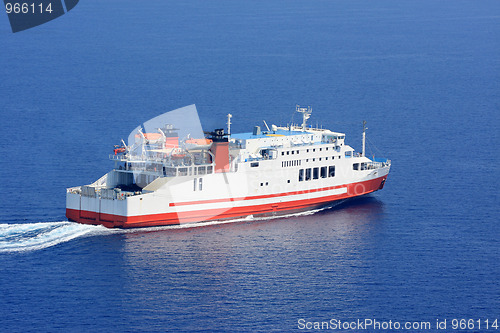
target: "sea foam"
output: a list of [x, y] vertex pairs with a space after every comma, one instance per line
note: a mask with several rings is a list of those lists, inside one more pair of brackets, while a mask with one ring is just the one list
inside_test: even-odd
[[79, 237], [110, 233], [114, 231], [101, 226], [86, 225], [65, 221], [59, 222], [44, 222], [13, 224], [0, 224], [0, 252], [17, 252], [38, 250], [57, 245]]

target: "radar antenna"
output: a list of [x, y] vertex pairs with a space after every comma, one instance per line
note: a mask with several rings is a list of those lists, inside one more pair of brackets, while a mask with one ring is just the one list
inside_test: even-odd
[[311, 106], [305, 107], [299, 107], [301, 106], [297, 104], [296, 107], [296, 111], [300, 113], [302, 113], [303, 118], [302, 127], [302, 131], [305, 131], [306, 127], [306, 123], [308, 119], [309, 119], [312, 112], [312, 110]]

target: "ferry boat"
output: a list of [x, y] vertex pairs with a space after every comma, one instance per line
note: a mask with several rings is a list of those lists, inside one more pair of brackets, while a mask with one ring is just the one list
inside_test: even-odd
[[392, 162], [387, 159], [370, 159], [365, 156], [365, 122], [363, 126], [362, 152], [357, 152], [345, 142], [345, 134], [306, 125], [313, 109], [296, 105], [296, 111], [302, 115], [302, 124], [290, 124], [280, 127], [273, 124], [270, 129], [265, 122], [265, 129], [255, 125], [252, 132], [236, 134], [230, 133], [231, 115], [227, 117], [227, 133], [223, 128], [207, 133], [202, 132], [195, 106], [192, 105], [163, 114], [137, 127], [130, 135], [126, 144], [123, 140], [110, 156], [115, 163], [115, 168], [92, 184], [68, 188], [66, 200], [66, 215], [69, 220], [81, 223], [123, 228], [158, 226], [247, 217], [279, 215], [305, 211], [329, 205], [337, 201], [367, 194], [383, 188]]

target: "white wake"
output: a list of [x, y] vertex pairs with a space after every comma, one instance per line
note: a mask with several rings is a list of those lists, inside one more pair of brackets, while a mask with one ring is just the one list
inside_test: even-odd
[[16, 224], [0, 224], [0, 252], [17, 252], [38, 250], [53, 246], [81, 237], [109, 233], [113, 231], [102, 226], [85, 225], [65, 221], [67, 222], [44, 222]]
[[57, 222], [44, 222], [13, 224], [0, 224], [0, 253], [5, 252], [18, 252], [39, 250], [70, 241], [77, 238], [98, 235], [139, 232], [202, 227], [221, 224], [240, 222], [249, 222], [270, 220], [301, 216], [311, 215], [323, 210], [331, 208], [331, 206], [304, 212], [278, 216], [260, 217], [247, 216], [243, 218], [220, 221], [214, 221], [191, 223], [171, 226], [155, 227], [132, 229], [109, 229], [103, 226], [88, 225], [65, 221]]

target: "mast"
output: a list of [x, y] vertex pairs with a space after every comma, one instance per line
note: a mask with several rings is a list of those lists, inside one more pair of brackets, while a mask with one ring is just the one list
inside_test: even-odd
[[231, 122], [232, 114], [228, 114], [227, 117], [227, 134], [230, 135], [231, 133], [230, 129], [231, 125]]
[[364, 119], [363, 121], [363, 125], [362, 142], [362, 155], [364, 158], [365, 154], [365, 147], [366, 133], [365, 133], [367, 128], [366, 125], [367, 122]]
[[312, 108], [310, 106], [306, 107], [300, 107], [300, 105], [296, 105], [296, 110], [297, 112], [302, 113], [303, 117], [302, 127], [302, 131], [304, 132], [306, 128], [306, 124], [308, 118], [309, 119], [312, 112]]

